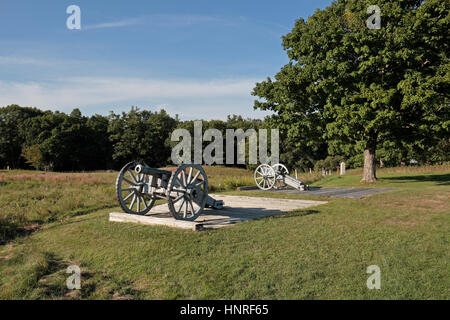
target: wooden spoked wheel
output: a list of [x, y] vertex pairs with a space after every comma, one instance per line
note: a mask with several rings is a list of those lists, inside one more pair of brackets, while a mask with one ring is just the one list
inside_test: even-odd
[[137, 174], [134, 170], [136, 166], [137, 162], [130, 162], [123, 167], [119, 173], [116, 180], [116, 196], [121, 207], [126, 213], [143, 215], [149, 212], [153, 206], [156, 199], [151, 197], [148, 193], [148, 188], [149, 176], [143, 173]]
[[267, 190], [271, 189], [274, 185], [276, 181], [275, 171], [274, 170], [270, 165], [266, 164], [261, 164], [261, 165], [257, 167], [254, 173], [254, 179], [257, 186], [262, 190]]
[[286, 178], [284, 177], [289, 175], [289, 171], [285, 165], [279, 163], [272, 166], [275, 172], [276, 180], [274, 187], [274, 188], [278, 189], [287, 187], [286, 186], [285, 179]]
[[193, 221], [201, 214], [206, 204], [208, 193], [208, 182], [206, 174], [204, 170], [200, 165], [192, 164], [184, 164], [177, 169], [172, 175], [168, 185], [167, 194], [169, 209], [175, 219]]

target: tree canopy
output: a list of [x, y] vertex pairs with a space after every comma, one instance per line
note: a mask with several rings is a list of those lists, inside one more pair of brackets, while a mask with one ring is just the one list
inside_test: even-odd
[[320, 146], [320, 138], [326, 140], [329, 153], [347, 155], [355, 151], [364, 153], [364, 181], [375, 181], [375, 151], [386, 143], [392, 147], [407, 144], [412, 148], [423, 149], [448, 137], [449, 123], [449, 96], [450, 65], [448, 55], [450, 2], [435, 0], [376, 1], [381, 10], [381, 29], [370, 29], [366, 27], [367, 9], [372, 1], [350, 0], [334, 2], [323, 10], [317, 10], [307, 21], [299, 19], [290, 33], [283, 37], [283, 46], [290, 60], [275, 76], [257, 84], [252, 93], [262, 99], [255, 101], [255, 108], [276, 111], [275, 121], [286, 130], [288, 137], [296, 137], [298, 147]]

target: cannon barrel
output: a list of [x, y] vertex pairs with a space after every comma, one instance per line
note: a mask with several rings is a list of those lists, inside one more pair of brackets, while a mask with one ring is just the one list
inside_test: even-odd
[[168, 175], [170, 178], [171, 174], [171, 171], [163, 170], [158, 169], [147, 166], [142, 164], [138, 164], [135, 168], [135, 172], [139, 174], [143, 173], [149, 175]]

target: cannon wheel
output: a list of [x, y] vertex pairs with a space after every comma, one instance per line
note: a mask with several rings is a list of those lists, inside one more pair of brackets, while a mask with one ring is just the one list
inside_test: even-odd
[[146, 185], [149, 181], [149, 176], [143, 173], [137, 174], [134, 170], [138, 163], [134, 161], [125, 165], [120, 171], [116, 180], [116, 196], [121, 207], [126, 213], [143, 215], [149, 212], [153, 206], [156, 199], [151, 197], [145, 190], [149, 187]]
[[274, 187], [277, 189], [283, 188], [286, 187], [286, 184], [284, 180], [284, 177], [289, 175], [289, 171], [285, 165], [279, 163], [272, 166], [275, 172], [276, 180]]
[[271, 189], [274, 185], [276, 181], [275, 171], [274, 170], [270, 165], [266, 164], [261, 164], [261, 165], [257, 167], [254, 173], [254, 178], [255, 182], [258, 187], [259, 188], [263, 190], [267, 190]]
[[168, 185], [167, 192], [168, 203], [170, 211], [175, 219], [191, 221], [195, 220], [202, 212], [205, 206], [208, 195], [208, 182], [206, 174], [204, 170], [200, 165], [192, 164], [184, 164], [177, 168], [177, 169], [172, 175]]

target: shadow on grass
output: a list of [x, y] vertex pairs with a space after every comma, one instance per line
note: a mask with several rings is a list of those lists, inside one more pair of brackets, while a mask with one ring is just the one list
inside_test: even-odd
[[105, 205], [88, 208], [77, 209], [69, 211], [68, 214], [69, 217], [73, 217], [86, 215], [93, 212], [99, 211], [105, 209], [117, 207], [117, 204], [113, 204], [115, 205]]
[[306, 209], [308, 210], [301, 209], [300, 210], [296, 210], [285, 214], [279, 214], [271, 216], [269, 216], [275, 219], [281, 219], [295, 217], [301, 217], [310, 215], [314, 214], [318, 214], [319, 212], [318, 210]]
[[389, 177], [385, 177], [381, 178], [381, 180], [385, 180], [390, 182], [399, 183], [421, 182], [437, 182], [437, 185], [450, 185], [450, 174], [433, 174], [431, 175], [423, 175], [405, 176]]
[[[32, 252], [20, 250], [14, 254], [21, 257], [20, 259], [13, 258], [8, 262], [10, 270], [15, 270], [17, 276], [15, 281], [8, 279], [0, 285], [7, 290], [4, 292], [0, 292], [0, 297], [7, 297], [7, 299], [27, 299], [31, 300], [68, 299], [72, 300], [85, 299], [102, 299], [125, 300], [140, 299], [141, 292], [133, 287], [133, 281], [115, 276], [103, 271], [89, 270], [88, 266], [76, 261], [65, 259], [52, 252], [33, 250]], [[66, 269], [72, 265], [79, 266], [81, 273], [81, 289], [75, 290], [70, 290], [67, 286], [67, 281], [70, 274]]]
[[18, 225], [8, 219], [2, 218], [0, 218], [0, 245], [4, 244], [8, 241], [12, 239], [17, 235]]
[[82, 270], [82, 282], [83, 282], [80, 299], [101, 299], [124, 300], [130, 300], [139, 299], [142, 292], [133, 288], [132, 282], [115, 278], [105, 272], [97, 271], [92, 271]]
[[24, 226], [20, 226], [14, 222], [8, 221], [8, 219], [0, 219], [0, 246], [6, 243], [9, 241], [13, 240], [17, 237], [24, 237], [29, 235], [38, 230], [39, 230], [41, 224], [36, 222], [31, 222]]
[[[39, 299], [46, 299], [64, 296], [63, 295], [67, 292], [67, 288], [60, 284], [64, 283], [64, 274], [67, 267], [67, 263], [58, 257], [53, 253], [47, 252], [44, 254], [47, 262], [47, 266], [37, 278], [36, 276], [37, 284], [35, 287], [39, 290]], [[53, 274], [57, 274], [60, 281], [50, 281], [52, 280], [47, 278]]]
[[113, 208], [117, 205], [105, 205], [89, 208], [85, 208], [68, 211], [66, 215], [62, 216], [57, 215], [46, 220], [39, 220], [39, 219], [27, 221], [26, 224], [19, 224], [6, 217], [4, 218], [0, 218], [0, 245], [2, 245], [17, 238], [21, 237], [25, 237], [39, 230], [42, 225], [51, 223], [60, 222], [65, 224], [72, 223], [76, 223], [79, 221], [67, 221], [71, 218], [85, 215], [108, 208]]

